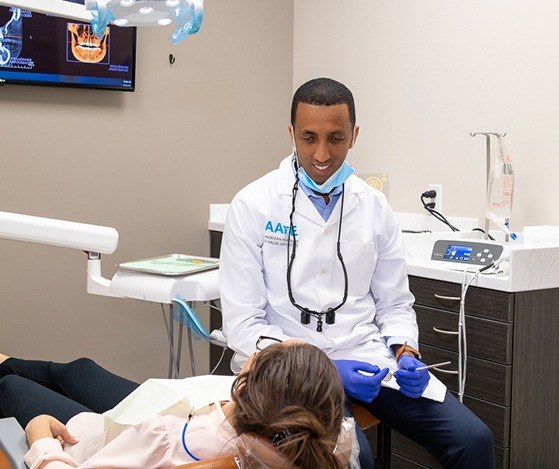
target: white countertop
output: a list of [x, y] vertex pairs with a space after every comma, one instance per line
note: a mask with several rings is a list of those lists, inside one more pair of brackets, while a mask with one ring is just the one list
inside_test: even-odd
[[[508, 243], [502, 242], [506, 250], [501, 257], [510, 256], [510, 260], [502, 264], [500, 274], [480, 274], [470, 285], [484, 288], [509, 292], [528, 291], [559, 287], [559, 245], [553, 243], [546, 245], [527, 245], [519, 235], [519, 240]], [[438, 239], [482, 239], [482, 233], [469, 231], [455, 232], [443, 231], [441, 224], [428, 215], [418, 214], [397, 213], [401, 227], [405, 230], [418, 231], [422, 229], [441, 230], [431, 233], [410, 234], [404, 232], [404, 244], [406, 249], [407, 271], [409, 275], [462, 284], [464, 276], [463, 270], [455, 270], [430, 260], [434, 241]], [[208, 228], [213, 231], [223, 231], [229, 204], [211, 204]], [[453, 224], [467, 230], [480, 225], [476, 219], [449, 218]]]
[[222, 232], [224, 228], [226, 218], [229, 207], [229, 204], [210, 204], [209, 209], [209, 216], [208, 229], [211, 231], [215, 231]]
[[[526, 246], [523, 241], [507, 243], [502, 242], [505, 248], [502, 257], [510, 257], [509, 261], [502, 264], [500, 273], [494, 274], [480, 273], [471, 285], [484, 288], [509, 292], [514, 292], [536, 290], [559, 287], [559, 246]], [[438, 233], [414, 235], [404, 235], [404, 244], [406, 248], [407, 266], [407, 271], [410, 275], [462, 284], [464, 277], [464, 270], [459, 270], [461, 266], [456, 263], [456, 268], [452, 269], [453, 265], [447, 266], [430, 260], [433, 243], [437, 239], [482, 239], [482, 234], [477, 232], [458, 232], [454, 233]]]
[[[427, 230], [440, 232], [451, 231], [448, 227], [428, 214], [423, 214], [396, 212], [400, 225], [403, 230], [409, 230], [416, 231]], [[229, 206], [228, 202], [225, 204], [210, 204], [209, 210], [208, 230], [213, 231], [223, 232]], [[480, 225], [477, 219], [453, 217], [449, 217], [450, 222], [464, 230], [470, 230]]]

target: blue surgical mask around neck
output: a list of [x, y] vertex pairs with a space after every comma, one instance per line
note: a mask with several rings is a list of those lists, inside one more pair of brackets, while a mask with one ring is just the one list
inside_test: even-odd
[[311, 190], [321, 194], [328, 194], [337, 187], [341, 186], [354, 172], [354, 168], [345, 161], [336, 172], [326, 181], [322, 184], [318, 185], [315, 181], [310, 178], [302, 166], [298, 164], [298, 174], [299, 182]]

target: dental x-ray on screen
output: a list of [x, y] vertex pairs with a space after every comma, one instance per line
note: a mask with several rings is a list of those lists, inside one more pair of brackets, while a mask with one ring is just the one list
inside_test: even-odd
[[[136, 28], [125, 28], [112, 25], [106, 28], [104, 35], [100, 38], [92, 33], [91, 24], [34, 12], [18, 8], [0, 6], [0, 83], [36, 84], [115, 89], [120, 90], [133, 91], [135, 84], [135, 62]], [[84, 3], [77, 0], [72, 3]]]

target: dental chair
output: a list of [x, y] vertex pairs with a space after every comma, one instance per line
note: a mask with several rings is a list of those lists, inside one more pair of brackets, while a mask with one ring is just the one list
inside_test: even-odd
[[[27, 469], [27, 465], [24, 462], [24, 455], [29, 449], [24, 431], [15, 418], [12, 417], [0, 419], [0, 469]], [[382, 468], [387, 466], [387, 460], [390, 453], [390, 442], [385, 433], [389, 431], [379, 420], [358, 404], [353, 404], [352, 409], [355, 419], [364, 431], [375, 426], [377, 427], [377, 445], [375, 457], [376, 467]], [[175, 467], [174, 469], [239, 469], [232, 454], [220, 457], [212, 458]], [[388, 448], [386, 445], [386, 440], [388, 440]]]

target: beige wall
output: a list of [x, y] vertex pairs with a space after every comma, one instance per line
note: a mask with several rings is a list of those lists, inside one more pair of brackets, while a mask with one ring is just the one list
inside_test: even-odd
[[361, 133], [352, 157], [357, 171], [369, 173], [389, 172], [390, 203], [399, 211], [420, 212], [419, 195], [432, 183], [443, 183], [443, 212], [456, 216], [483, 217], [485, 204], [485, 138], [468, 136], [471, 131], [506, 131], [516, 175], [516, 192], [511, 222], [514, 229], [522, 229], [523, 225], [559, 224], [559, 211], [556, 179], [559, 172], [559, 109], [557, 45], [559, 41], [559, 4], [554, 0], [497, 0], [490, 2], [482, 0], [353, 0], [340, 9], [340, 2], [333, 0], [296, 0], [294, 15], [294, 87], [312, 77], [324, 75], [342, 80], [354, 91]]
[[[2, 147], [0, 155], [0, 210], [112, 226], [121, 233], [117, 253], [103, 258], [103, 271], [109, 278], [115, 272], [114, 263], [174, 252], [209, 255], [208, 204], [228, 202], [241, 186], [276, 166], [281, 157], [291, 149], [287, 131], [292, 83], [292, 49], [293, 1], [265, 2], [258, 0], [207, 0], [203, 30], [176, 47], [165, 39], [172, 30], [142, 29], [138, 31], [137, 89], [135, 93], [14, 86], [0, 87], [0, 123]], [[99, 297], [85, 294], [85, 255], [78, 251], [0, 240], [0, 351], [19, 356], [65, 360], [88, 355], [117, 372], [134, 379], [167, 375], [167, 347], [159, 305], [137, 301]], [[207, 352], [203, 346], [197, 351], [199, 370], [207, 369]], [[170, 52], [177, 58], [172, 67], [167, 60]]]

